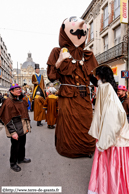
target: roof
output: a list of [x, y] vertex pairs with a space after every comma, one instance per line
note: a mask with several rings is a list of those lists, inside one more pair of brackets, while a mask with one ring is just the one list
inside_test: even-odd
[[26, 69], [28, 66], [32, 66], [35, 70], [35, 62], [33, 62], [33, 60], [31, 56], [31, 53], [28, 53], [28, 56], [27, 61], [26, 61], [22, 64], [21, 69], [25, 69], [24, 68]]
[[89, 5], [86, 10], [81, 17], [83, 20], [87, 14], [90, 10], [91, 6], [92, 7], [96, 0], [92, 0], [90, 4]]
[[32, 61], [27, 61], [23, 63], [21, 67], [21, 69], [25, 69], [24, 68], [26, 69], [28, 66], [32, 66], [35, 70], [35, 63]]
[[14, 67], [13, 72], [16, 71], [17, 74], [17, 71], [19, 75], [21, 72], [21, 70], [16, 68], [15, 69]]
[[47, 70], [41, 70], [40, 68], [40, 73], [42, 74], [47, 72]]

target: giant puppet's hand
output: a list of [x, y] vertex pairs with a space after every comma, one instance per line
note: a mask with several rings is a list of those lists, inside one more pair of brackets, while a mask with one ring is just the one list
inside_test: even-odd
[[70, 53], [66, 51], [68, 50], [66, 48], [62, 48], [60, 52], [59, 57], [55, 65], [57, 69], [59, 68], [63, 60], [64, 61], [66, 59], [70, 57]]

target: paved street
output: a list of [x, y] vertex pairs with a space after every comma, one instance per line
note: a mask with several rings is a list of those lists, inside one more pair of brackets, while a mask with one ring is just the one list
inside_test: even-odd
[[19, 172], [15, 172], [11, 170], [9, 165], [10, 145], [10, 139], [6, 138], [5, 130], [0, 128], [0, 147], [1, 151], [0, 158], [0, 185], [3, 186], [62, 186], [62, 194], [87, 194], [88, 184], [90, 177], [90, 173], [93, 159], [85, 158], [72, 159], [63, 157], [59, 155], [56, 151], [54, 144], [54, 138], [55, 130], [47, 128], [47, 123], [43, 122], [44, 126], [42, 127], [37, 127], [35, 121], [33, 121], [33, 113], [29, 113], [32, 120], [31, 125], [32, 123], [32, 132], [27, 134], [26, 153], [26, 157], [31, 158], [32, 162], [28, 164], [18, 164], [23, 169]]

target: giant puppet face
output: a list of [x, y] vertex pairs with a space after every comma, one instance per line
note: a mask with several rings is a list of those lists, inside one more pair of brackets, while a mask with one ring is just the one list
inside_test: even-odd
[[87, 35], [87, 28], [86, 24], [84, 20], [80, 18], [78, 18], [75, 16], [73, 17], [68, 18], [64, 21], [63, 26], [64, 30], [67, 35], [72, 42], [76, 47], [80, 46], [81, 44], [85, 42]]

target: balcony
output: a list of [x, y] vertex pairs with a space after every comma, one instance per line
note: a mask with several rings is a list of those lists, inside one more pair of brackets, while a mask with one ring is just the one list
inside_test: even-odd
[[120, 43], [104, 52], [97, 56], [96, 57], [97, 60], [99, 64], [101, 64], [115, 60], [119, 57], [126, 56], [127, 56], [127, 44], [126, 42], [122, 42]]

